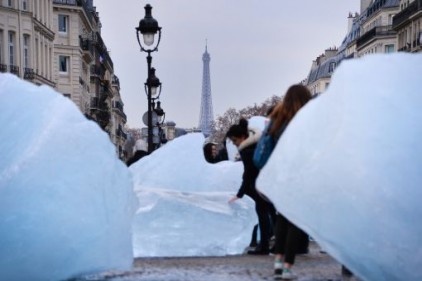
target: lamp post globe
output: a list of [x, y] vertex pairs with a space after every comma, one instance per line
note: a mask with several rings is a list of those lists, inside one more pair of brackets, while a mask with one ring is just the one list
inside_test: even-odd
[[165, 113], [161, 106], [161, 102], [159, 101], [157, 101], [157, 106], [154, 110], [158, 117], [158, 122], [160, 127], [164, 122], [165, 116]]
[[145, 15], [144, 18], [140, 20], [139, 25], [136, 29], [137, 34], [138, 42], [140, 46], [143, 51], [148, 51], [143, 46], [139, 37], [139, 32], [143, 37], [143, 41], [146, 46], [152, 46], [155, 40], [155, 35], [158, 33], [159, 36], [157, 44], [154, 48], [150, 49], [150, 51], [155, 51], [158, 47], [159, 41], [160, 43], [161, 33], [161, 27], [159, 27], [157, 20], [155, 20], [152, 16], [152, 7], [149, 3], [144, 7], [145, 11]]
[[154, 99], [158, 98], [161, 90], [161, 83], [158, 77], [156, 77], [155, 72], [156, 71], [155, 68], [151, 68], [147, 80], [146, 84], [150, 87], [151, 93], [151, 98]]

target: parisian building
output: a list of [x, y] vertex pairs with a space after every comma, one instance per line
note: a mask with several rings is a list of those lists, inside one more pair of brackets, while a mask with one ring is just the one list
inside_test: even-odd
[[57, 86], [54, 80], [53, 57], [55, 33], [53, 27], [53, 5], [52, 1], [6, 0], [0, 0], [0, 72], [9, 72], [38, 85], [44, 84], [53, 87]]
[[303, 82], [310, 90], [313, 95], [317, 95], [323, 93], [328, 87], [330, 83], [331, 77], [336, 67], [345, 59], [349, 59], [358, 58], [367, 55], [381, 53], [406, 52], [410, 52], [414, 53], [422, 51], [422, 0], [361, 0], [360, 13], [349, 14], [347, 34], [343, 41], [337, 49], [333, 48], [328, 49], [313, 62], [308, 77]]
[[411, 52], [413, 53], [422, 51], [422, 0], [401, 0], [400, 3], [400, 11], [394, 16], [393, 21], [393, 28], [397, 33], [397, 45], [398, 51]]
[[116, 154], [123, 159], [127, 158], [124, 148], [126, 137], [124, 129], [127, 120], [124, 111], [124, 106], [120, 94], [120, 82], [114, 71], [114, 65], [101, 35], [101, 24], [100, 19], [92, 0], [0, 0], [0, 72], [9, 72], [38, 85], [49, 85], [73, 101], [87, 118], [96, 122], [109, 136], [116, 148]]

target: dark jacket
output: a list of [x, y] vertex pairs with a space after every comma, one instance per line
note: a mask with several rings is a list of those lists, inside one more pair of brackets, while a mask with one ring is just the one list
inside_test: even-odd
[[242, 178], [242, 183], [240, 187], [236, 196], [241, 199], [245, 194], [249, 196], [254, 199], [256, 197], [257, 193], [255, 186], [257, 177], [259, 173], [259, 169], [257, 169], [253, 163], [253, 156], [256, 145], [259, 139], [261, 134], [256, 130], [250, 129], [249, 133], [249, 137], [239, 145], [239, 152], [244, 166], [244, 170]]
[[139, 160], [140, 159], [147, 155], [148, 155], [148, 153], [142, 150], [137, 150], [133, 156], [126, 162], [126, 164], [128, 167]]

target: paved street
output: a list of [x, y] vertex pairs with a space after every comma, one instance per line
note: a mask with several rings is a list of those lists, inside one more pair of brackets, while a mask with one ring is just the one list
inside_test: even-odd
[[[91, 276], [81, 280], [87, 280], [138, 281], [217, 281], [273, 280], [273, 256], [262, 256], [238, 255], [237, 256], [215, 257], [164, 258], [140, 258], [135, 260], [132, 272], [109, 272], [96, 276]], [[299, 277], [297, 281], [338, 281], [343, 280], [358, 281], [357, 278], [342, 278], [341, 273], [341, 265], [327, 254], [321, 253], [319, 247], [315, 243], [311, 242], [309, 254], [298, 256], [295, 267], [295, 271]]]

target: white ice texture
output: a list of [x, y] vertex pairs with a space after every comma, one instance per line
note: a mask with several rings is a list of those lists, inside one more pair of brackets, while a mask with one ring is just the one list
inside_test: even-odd
[[218, 256], [242, 253], [250, 241], [253, 227], [257, 222], [257, 216], [254, 209], [254, 202], [246, 196], [233, 204], [228, 204], [228, 200], [235, 195], [240, 186], [243, 170], [242, 162], [225, 161], [214, 164], [205, 161], [202, 148], [205, 139], [201, 133], [193, 133], [175, 139], [146, 157], [142, 158], [130, 167], [134, 181], [135, 191], [138, 195], [140, 207], [137, 212], [134, 222], [134, 256], [139, 257], [166, 256]]
[[332, 255], [348, 267], [363, 280], [422, 280], [422, 168], [422, 91], [421, 85], [422, 55], [396, 53], [385, 55], [373, 55], [358, 59], [344, 61], [336, 70], [328, 90], [305, 106], [292, 121], [281, 138], [272, 156], [258, 178], [258, 188], [275, 203], [278, 210], [311, 235]]
[[115, 150], [108, 137], [94, 122], [87, 120], [70, 100], [46, 86], [39, 87], [21, 80], [11, 74], [0, 74], [0, 173], [0, 279], [10, 281], [35, 280], [63, 280], [73, 276], [110, 269], [130, 269], [133, 259], [131, 225], [135, 207], [136, 198], [133, 192], [130, 172], [115, 155]]

